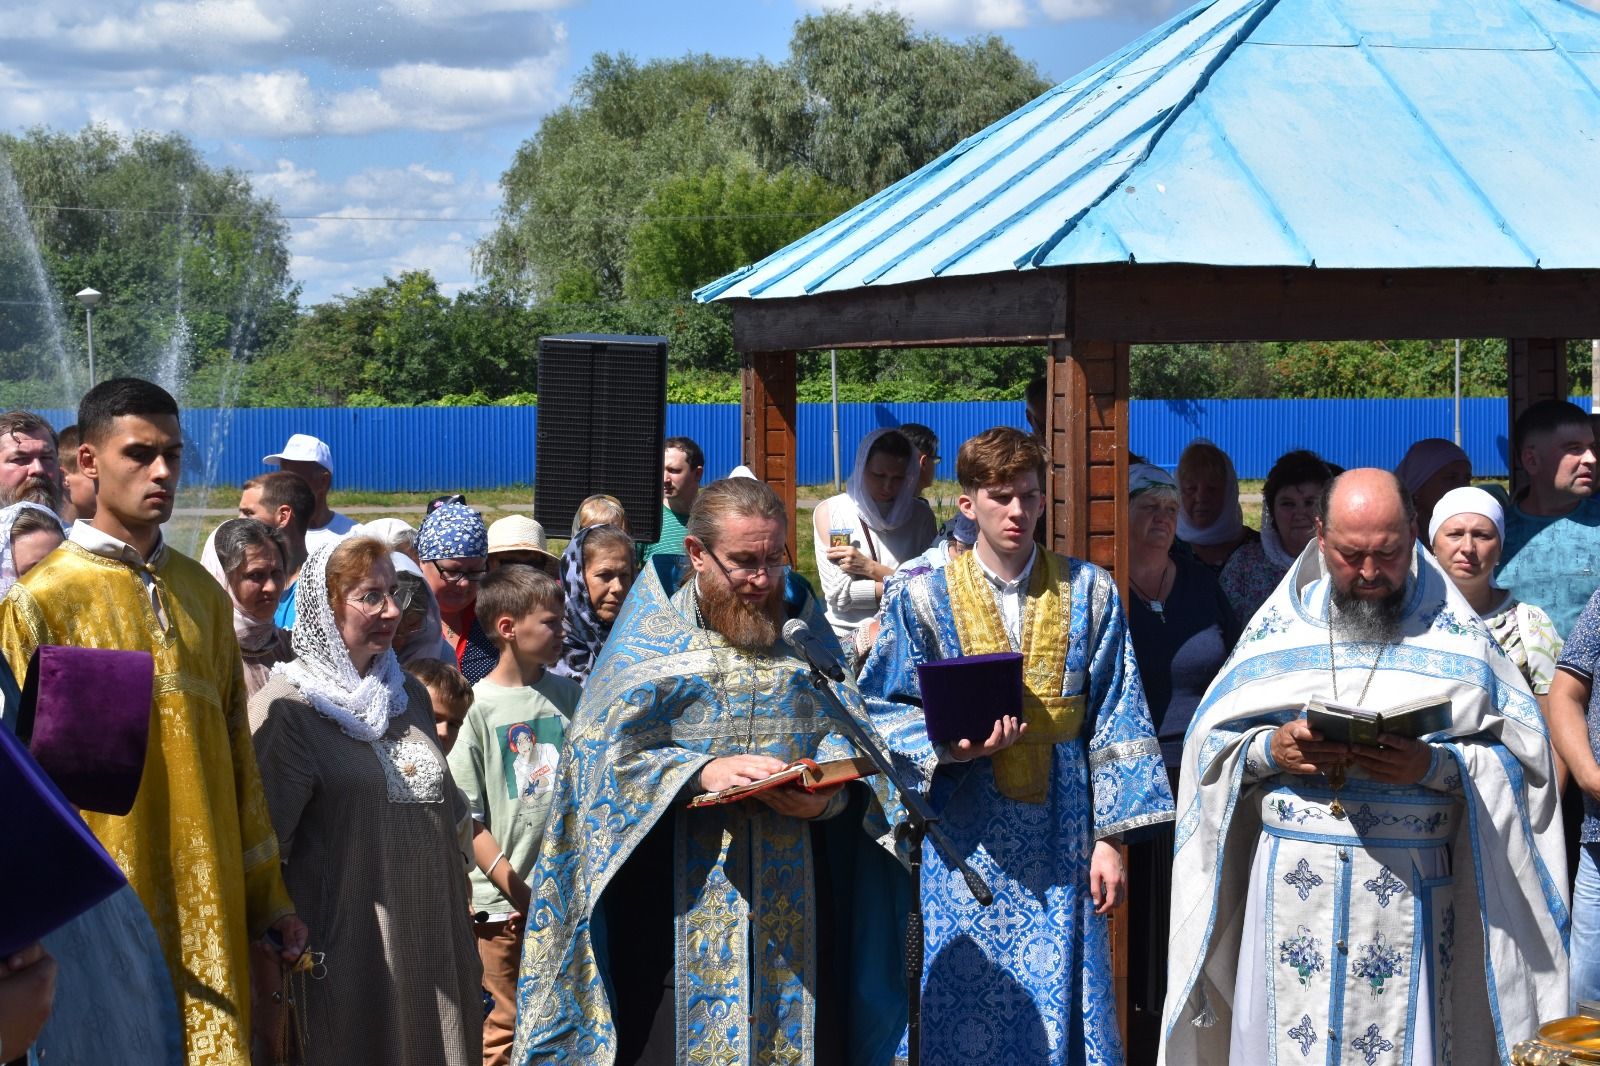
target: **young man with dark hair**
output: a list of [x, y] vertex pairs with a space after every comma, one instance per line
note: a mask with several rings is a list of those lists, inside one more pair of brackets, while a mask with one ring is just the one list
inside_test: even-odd
[[[975, 547], [940, 568], [896, 582], [885, 599], [881, 628], [859, 682], [876, 730], [940, 811], [945, 834], [994, 889], [994, 908], [975, 907], [962, 875], [939, 856], [923, 864], [921, 885], [928, 940], [923, 975], [923, 1052], [925, 1064], [971, 1062], [973, 1026], [986, 1030], [981, 1060], [1038, 1064], [1122, 1061], [1106, 914], [1126, 896], [1127, 880], [1117, 845], [1123, 834], [1172, 819], [1172, 798], [1112, 576], [1093, 564], [1055, 555], [1035, 545], [1031, 535], [1043, 506], [1047, 456], [1038, 438], [1010, 427], [987, 430], [964, 443], [958, 456], [959, 508], [979, 528]], [[918, 666], [958, 657], [1019, 652], [1024, 657], [1022, 705], [976, 735], [937, 745], [928, 736]]]
[[938, 449], [938, 437], [930, 427], [916, 423], [906, 423], [899, 427], [900, 431], [911, 443], [917, 454], [918, 476], [918, 494], [930, 488], [935, 479], [939, 460]]
[[1518, 417], [1513, 428], [1513, 455], [1527, 475], [1527, 485], [1505, 508], [1505, 538], [1496, 582], [1519, 600], [1544, 608], [1563, 637], [1572, 629], [1594, 589], [1600, 568], [1600, 498], [1596, 498], [1597, 462], [1595, 438], [1588, 413], [1566, 400], [1549, 400], [1531, 405]]
[[63, 429], [59, 436], [59, 467], [61, 474], [61, 495], [62, 503], [59, 515], [68, 529], [73, 522], [92, 519], [95, 512], [95, 487], [93, 481], [81, 473], [78, 466], [77, 453], [82, 438], [75, 423]]
[[656, 554], [683, 554], [685, 528], [700, 486], [704, 467], [704, 455], [699, 445], [687, 436], [668, 437], [664, 443], [663, 480], [663, 506], [661, 532], [658, 540], [644, 549], [644, 559]]
[[240, 516], [254, 518], [281, 532], [288, 550], [285, 569], [287, 583], [274, 618], [275, 624], [284, 629], [292, 629], [296, 614], [298, 575], [309, 551], [306, 538], [317, 504], [313, 490], [300, 475], [285, 471], [255, 476], [243, 483], [239, 507]]
[[[134, 806], [125, 817], [85, 812], [85, 821], [119, 863], [151, 919], [168, 966], [186, 1039], [185, 1059], [190, 1066], [247, 1061], [250, 1044], [249, 942], [273, 933], [285, 962], [297, 958], [308, 938], [283, 885], [276, 838], [266, 807], [248, 724], [242, 667], [228, 595], [199, 564], [164, 545], [161, 528], [171, 515], [182, 463], [183, 443], [176, 402], [160, 386], [126, 377], [98, 384], [85, 395], [79, 409], [78, 467], [98, 486], [95, 517], [75, 524], [69, 540], [16, 584], [0, 606], [0, 647], [16, 675], [24, 676], [33, 650], [45, 644], [147, 652], [154, 660], [153, 718], [143, 779]], [[106, 1048], [102, 1061], [118, 1061], [122, 1049]]]

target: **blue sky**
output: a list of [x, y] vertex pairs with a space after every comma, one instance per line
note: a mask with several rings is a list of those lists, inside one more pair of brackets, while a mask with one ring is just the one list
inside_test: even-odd
[[[3, 0], [0, 42], [0, 122], [15, 132], [37, 123], [69, 131], [96, 120], [121, 130], [177, 130], [190, 136], [214, 163], [239, 168], [291, 218], [293, 268], [308, 304], [377, 284], [405, 269], [429, 269], [450, 293], [474, 283], [469, 254], [499, 202], [498, 181], [518, 145], [536, 130], [540, 117], [567, 100], [573, 80], [597, 51], [626, 52], [645, 60], [693, 52], [781, 60], [797, 18], [836, 4], [831, 0], [371, 0], [81, 0], [70, 8], [56, 0]], [[1066, 78], [1175, 13], [1179, 0], [879, 0], [909, 16], [918, 29], [956, 37], [997, 33], [1053, 81]]]

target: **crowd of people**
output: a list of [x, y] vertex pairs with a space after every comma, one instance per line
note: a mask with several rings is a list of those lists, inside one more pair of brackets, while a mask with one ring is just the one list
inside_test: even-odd
[[[159, 1063], [890, 1063], [916, 1052], [922, 1062], [1499, 1062], [1540, 1024], [1600, 995], [1600, 507], [1590, 415], [1559, 400], [1530, 406], [1512, 428], [1513, 488], [1473, 486], [1470, 458], [1448, 440], [1421, 440], [1388, 470], [1350, 469], [1303, 449], [1286, 452], [1268, 473], [1254, 530], [1227, 452], [1196, 439], [1170, 471], [1134, 456], [1128, 465], [1126, 599], [1107, 571], [1040, 546], [1049, 460], [1039, 432], [998, 426], [960, 444], [956, 511], [942, 525], [927, 497], [941, 455], [928, 426], [880, 428], [860, 440], [847, 486], [813, 510], [814, 586], [794, 568], [784, 504], [745, 468], [708, 483], [702, 448], [682, 436], [665, 441], [659, 537], [643, 544], [619, 502], [602, 491], [582, 503], [560, 551], [529, 515], [486, 520], [460, 493], [435, 498], [418, 518], [357, 522], [329, 506], [335, 460], [324, 441], [297, 433], [240, 490], [239, 515], [214, 529], [196, 563], [164, 543], [184, 456], [177, 403], [155, 384], [119, 378], [93, 387], [66, 430], [19, 410], [0, 418], [0, 654], [17, 680], [44, 644], [147, 652], [154, 665], [150, 739], [132, 810], [82, 815], [129, 885], [0, 964], [0, 1061]], [[1131, 910], [1130, 1047], [1121, 1039], [1107, 917], [1121, 903]], [[932, 804], [942, 832], [910, 881], [904, 788]], [[926, 936], [918, 1018], [909, 1018], [903, 939], [914, 906]], [[802, 645], [839, 665], [850, 727], [819, 691]], [[853, 758], [843, 781], [809, 788], [766, 779]], [[1020, 698], [1003, 698], [992, 667], [1020, 656]], [[1410, 706], [1432, 710], [1428, 729], [1397, 726]], [[6, 677], [5, 726], [16, 727], [18, 686]], [[858, 762], [867, 744], [894, 774]]]

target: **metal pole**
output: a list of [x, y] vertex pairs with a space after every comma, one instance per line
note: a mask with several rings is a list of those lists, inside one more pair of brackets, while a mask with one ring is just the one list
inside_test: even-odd
[[86, 329], [88, 356], [89, 388], [93, 387], [95, 383], [95, 364], [92, 334], [92, 307], [86, 305]]
[[1462, 399], [1461, 376], [1461, 341], [1458, 337], [1455, 341], [1454, 354], [1454, 441], [1459, 448], [1462, 441]]
[[1591, 412], [1600, 412], [1600, 339], [1593, 339], [1591, 343], [1591, 366], [1592, 386], [1591, 393], [1592, 399]]
[[836, 494], [843, 491], [841, 463], [841, 440], [836, 349], [830, 349], [830, 368], [832, 399], [831, 413], [832, 421], [832, 437], [834, 484], [834, 490]]

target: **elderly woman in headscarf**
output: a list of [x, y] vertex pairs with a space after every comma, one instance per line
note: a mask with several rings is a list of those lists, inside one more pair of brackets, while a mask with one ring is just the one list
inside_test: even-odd
[[486, 525], [478, 513], [462, 503], [444, 502], [429, 512], [418, 530], [415, 545], [420, 566], [439, 613], [441, 636], [450, 649], [455, 665], [472, 684], [486, 677], [499, 661], [499, 648], [477, 619], [475, 609], [478, 587], [488, 572]]
[[59, 546], [65, 538], [63, 526], [56, 514], [44, 506], [30, 502], [19, 502], [0, 510], [0, 596], [4, 595], [14, 583]]
[[1435, 506], [1445, 494], [1455, 489], [1470, 486], [1472, 470], [1470, 458], [1457, 444], [1442, 438], [1427, 438], [1414, 443], [1394, 471], [1414, 500], [1418, 531], [1427, 531]]
[[1197, 438], [1186, 447], [1180, 456], [1176, 474], [1179, 496], [1177, 538], [1191, 549], [1192, 555], [1218, 574], [1236, 549], [1259, 538], [1259, 533], [1244, 524], [1237, 477], [1231, 457], [1206, 438]]
[[285, 562], [287, 551], [279, 532], [252, 518], [236, 518], [220, 524], [213, 536], [214, 554], [206, 559], [206, 568], [230, 596], [233, 606], [233, 626], [243, 660], [247, 692], [252, 695], [264, 685], [275, 664], [294, 659], [289, 632], [279, 628], [274, 619], [286, 582]]
[[884, 583], [900, 564], [921, 554], [933, 542], [938, 524], [929, 505], [918, 496], [917, 455], [909, 440], [897, 429], [880, 429], [865, 436], [859, 444], [846, 492], [822, 501], [813, 514], [815, 559], [823, 590], [825, 614], [853, 667], [856, 657], [855, 631], [875, 617], [883, 597]]
[[619, 527], [611, 525], [591, 525], [580, 528], [563, 552], [561, 581], [565, 595], [565, 609], [562, 658], [552, 669], [556, 673], [584, 684], [635, 579], [636, 546], [631, 536]]
[[1527, 682], [1543, 708], [1561, 654], [1562, 640], [1549, 616], [1538, 606], [1520, 601], [1508, 590], [1495, 587], [1491, 578], [1500, 560], [1504, 538], [1504, 513], [1501, 504], [1487, 491], [1472, 487], [1458, 487], [1436, 500], [1426, 530], [1427, 542], [1435, 558]]
[[326, 972], [311, 980], [290, 979], [302, 1039], [297, 1060], [313, 1066], [476, 1066], [482, 1056], [481, 966], [473, 935], [461, 837], [470, 815], [438, 746], [430, 699], [422, 685], [404, 673], [390, 647], [399, 621], [395, 573], [387, 548], [373, 537], [355, 536], [317, 548], [304, 563], [293, 643], [297, 659], [279, 666], [250, 702], [250, 721], [266, 799], [279, 842], [285, 883], [312, 929], [313, 951], [326, 954]]
[[[1176, 790], [1185, 732], [1210, 683], [1224, 664], [1240, 632], [1213, 570], [1189, 553], [1172, 551], [1181, 518], [1179, 483], [1160, 466], [1135, 462], [1129, 466], [1129, 595], [1126, 600], [1130, 638], [1171, 785]], [[1136, 1008], [1159, 1019], [1165, 998], [1167, 929], [1171, 887], [1172, 830], [1168, 825], [1130, 851], [1129, 878], [1146, 918], [1131, 931], [1130, 999]]]
[[1242, 629], [1247, 626], [1315, 534], [1317, 511], [1325, 485], [1332, 479], [1336, 471], [1310, 450], [1297, 450], [1281, 455], [1269, 472], [1265, 483], [1260, 539], [1236, 549], [1220, 573], [1219, 582]]

